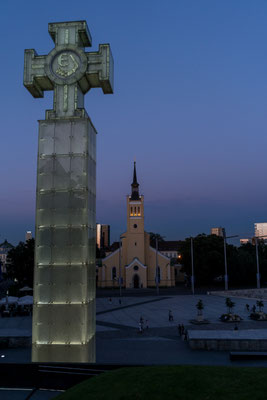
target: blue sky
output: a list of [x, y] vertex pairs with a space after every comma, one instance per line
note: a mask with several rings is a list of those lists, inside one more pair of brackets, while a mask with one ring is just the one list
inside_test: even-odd
[[126, 226], [126, 196], [129, 192], [134, 158], [136, 158], [138, 179], [145, 199], [146, 230], [160, 233], [170, 239], [179, 239], [202, 232], [209, 233], [211, 226], [225, 226], [228, 234], [253, 235], [253, 222], [267, 222], [266, 198], [267, 144], [267, 1], [229, 0], [147, 0], [79, 1], [18, 1], [0, 3], [1, 57], [0, 69], [1, 145], [0, 149], [1, 171], [0, 202], [0, 242], [6, 238], [15, 243], [24, 239], [25, 230], [34, 230], [34, 220], [38, 119], [43, 119], [46, 109], [52, 108], [52, 92], [46, 92], [44, 99], [34, 99], [23, 86], [23, 71], [24, 49], [33, 48], [40, 54], [46, 54], [53, 49], [53, 43], [47, 31], [49, 22], [86, 19], [93, 39], [92, 51], [97, 49], [99, 43], [110, 43], [115, 63], [115, 95], [103, 95], [101, 89], [91, 90], [86, 96], [86, 109], [98, 131], [97, 144], [97, 221], [111, 225], [111, 237], [115, 241]]

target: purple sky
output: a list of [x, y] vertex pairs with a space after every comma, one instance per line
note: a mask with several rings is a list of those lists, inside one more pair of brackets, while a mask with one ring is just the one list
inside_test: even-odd
[[225, 226], [227, 234], [239, 234], [242, 238], [253, 234], [253, 222], [267, 222], [267, 131], [267, 2], [263, 0], [252, 1], [248, 0], [205, 0], [129, 1], [121, 0], [94, 2], [83, 0], [75, 3], [68, 1], [22, 2], [18, 0], [14, 2], [1, 2], [0, 9], [1, 48], [0, 81], [1, 131], [0, 242], [6, 238], [14, 244], [24, 239], [25, 230], [34, 230], [34, 221], [38, 119], [43, 119], [46, 109], [52, 108], [52, 92], [46, 92], [45, 99], [34, 99], [23, 86], [24, 48], [34, 48], [40, 54], [47, 54], [54, 46], [47, 31], [49, 22], [86, 19], [93, 39], [92, 51], [97, 49], [99, 43], [110, 42], [115, 62], [115, 95], [103, 95], [101, 89], [94, 89], [86, 95], [86, 108], [99, 133], [97, 140], [97, 222], [111, 224], [111, 239], [116, 241], [126, 226], [126, 204], [125, 195], [129, 193], [134, 159], [136, 157], [138, 178], [145, 201], [146, 230], [160, 233], [168, 239], [180, 239], [203, 232], [209, 233], [211, 226]]

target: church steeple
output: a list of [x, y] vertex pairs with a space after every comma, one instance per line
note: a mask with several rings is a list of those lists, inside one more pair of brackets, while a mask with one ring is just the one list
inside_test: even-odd
[[136, 166], [136, 162], [134, 162], [133, 180], [133, 181], [131, 185], [132, 189], [131, 198], [131, 200], [139, 200], [140, 196], [139, 195], [139, 185], [137, 181]]

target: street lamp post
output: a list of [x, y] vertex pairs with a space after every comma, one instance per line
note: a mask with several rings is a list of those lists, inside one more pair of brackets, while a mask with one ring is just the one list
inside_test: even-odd
[[224, 256], [225, 272], [225, 289], [227, 292], [228, 288], [228, 279], [227, 262], [226, 245], [226, 238], [225, 229], [223, 229], [224, 246]]
[[119, 246], [119, 292], [120, 298], [122, 294], [121, 281], [121, 239], [120, 237]]
[[126, 237], [124, 236], [120, 236], [119, 245], [119, 294], [121, 298], [122, 294], [122, 287], [121, 282], [122, 284], [121, 269], [121, 239], [123, 239]]
[[156, 285], [157, 295], [159, 295], [159, 275], [158, 271], [159, 273], [158, 268], [158, 239], [156, 236]]
[[191, 266], [192, 270], [191, 281], [192, 294], [194, 295], [195, 290], [194, 283], [194, 267], [193, 250], [193, 237], [191, 237]]
[[226, 236], [225, 228], [223, 228], [223, 232], [224, 246], [224, 256], [225, 272], [225, 289], [227, 292], [228, 288], [228, 278], [227, 261], [226, 244], [227, 244], [226, 239], [230, 238], [234, 238], [240, 236], [238, 235]]
[[258, 247], [258, 239], [259, 238], [255, 237], [255, 241], [256, 255], [257, 272], [256, 276], [257, 284], [257, 289], [261, 288], [260, 287], [260, 281], [259, 264]]
[[260, 286], [260, 276], [259, 263], [258, 246], [258, 239], [261, 238], [263, 239], [267, 237], [266, 235], [262, 235], [260, 236], [256, 236], [251, 239], [254, 239], [255, 241], [256, 257], [257, 273], [256, 272], [257, 287], [259, 290]]

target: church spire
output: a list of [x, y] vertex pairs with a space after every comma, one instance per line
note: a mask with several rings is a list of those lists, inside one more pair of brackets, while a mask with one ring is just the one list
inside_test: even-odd
[[131, 200], [139, 200], [139, 185], [137, 181], [136, 166], [136, 162], [134, 162], [133, 180], [133, 181], [131, 185], [132, 189]]

